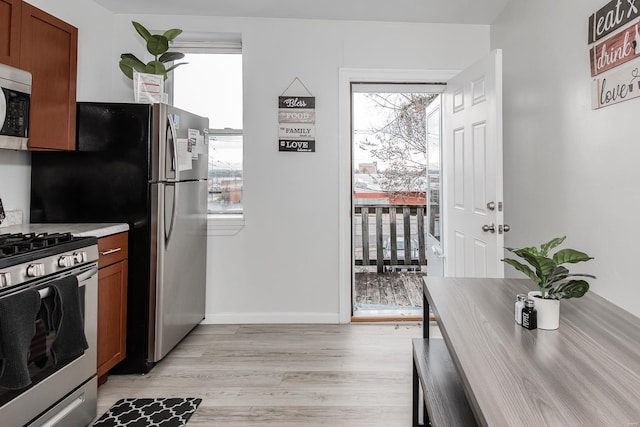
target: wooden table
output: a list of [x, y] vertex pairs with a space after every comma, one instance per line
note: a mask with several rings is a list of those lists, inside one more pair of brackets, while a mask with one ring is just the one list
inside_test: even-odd
[[[453, 361], [461, 377], [468, 400], [479, 424], [492, 427], [503, 426], [640, 426], [640, 319], [591, 292], [579, 299], [563, 300], [561, 306], [560, 329], [553, 331], [524, 329], [514, 322], [514, 306], [516, 294], [533, 290], [531, 281], [524, 279], [481, 279], [424, 277], [425, 319], [431, 306]], [[429, 330], [426, 325], [424, 329], [427, 339]]]

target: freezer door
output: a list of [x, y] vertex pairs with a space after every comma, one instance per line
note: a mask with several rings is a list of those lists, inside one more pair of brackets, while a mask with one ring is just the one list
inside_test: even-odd
[[[165, 104], [154, 104], [153, 109], [153, 121], [154, 125], [152, 149], [152, 182], [181, 181], [207, 179], [208, 165], [208, 155], [205, 131], [209, 127], [208, 119]], [[202, 150], [197, 147], [193, 147], [188, 143], [190, 130], [195, 131], [203, 138], [197, 141]]]
[[207, 191], [206, 180], [175, 183], [161, 183], [152, 185], [152, 196], [157, 198], [157, 221], [151, 220], [155, 225], [155, 238], [157, 257], [155, 280], [155, 287], [152, 282], [152, 295], [150, 307], [153, 324], [149, 325], [154, 335], [150, 341], [149, 352], [150, 361], [155, 362], [161, 359], [193, 328], [204, 319], [205, 308], [207, 225], [206, 209]]

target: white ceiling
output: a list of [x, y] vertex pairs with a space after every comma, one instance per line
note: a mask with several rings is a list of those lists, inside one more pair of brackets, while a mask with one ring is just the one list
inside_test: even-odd
[[335, 0], [161, 0], [94, 0], [113, 13], [138, 14], [196, 15], [312, 19], [380, 21], [434, 23], [491, 24], [510, 0]]

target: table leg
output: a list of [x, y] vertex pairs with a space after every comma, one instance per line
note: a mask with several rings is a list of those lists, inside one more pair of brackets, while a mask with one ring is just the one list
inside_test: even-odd
[[412, 422], [413, 427], [420, 427], [419, 420], [419, 409], [418, 411], [419, 405], [419, 379], [417, 370], [415, 360], [413, 360], [413, 384], [412, 407], [412, 418], [413, 424]]
[[425, 339], [429, 339], [429, 314], [430, 310], [428, 301], [423, 290], [423, 338]]

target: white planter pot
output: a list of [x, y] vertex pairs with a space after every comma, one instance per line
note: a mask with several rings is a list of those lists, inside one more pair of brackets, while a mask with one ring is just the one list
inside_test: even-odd
[[536, 297], [541, 295], [541, 291], [532, 291], [528, 293], [528, 297], [534, 301], [534, 306], [537, 311], [537, 328], [547, 330], [554, 330], [559, 328], [560, 304], [560, 300], [547, 299], [543, 299]]

